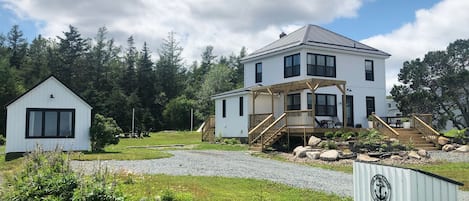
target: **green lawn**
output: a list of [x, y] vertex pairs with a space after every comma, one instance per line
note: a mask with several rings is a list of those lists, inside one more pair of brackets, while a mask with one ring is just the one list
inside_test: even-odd
[[263, 180], [248, 179], [240, 178], [208, 177], [196, 176], [179, 176], [157, 175], [145, 175], [128, 178], [128, 176], [119, 176], [119, 179], [123, 184], [120, 189], [128, 196], [129, 200], [139, 200], [143, 197], [149, 198], [153, 198], [158, 195], [161, 195], [163, 191], [170, 189], [178, 194], [187, 195], [195, 200], [283, 200], [287, 201], [294, 200], [316, 200], [320, 201], [339, 200], [353, 200], [350, 198], [342, 198], [336, 195], [291, 187], [285, 185]]
[[83, 152], [85, 153], [74, 153], [72, 157], [75, 160], [132, 160], [155, 159], [169, 157], [173, 156], [164, 150], [185, 149], [210, 150], [219, 150], [238, 151], [247, 150], [247, 145], [230, 145], [212, 144], [201, 142], [201, 134], [196, 132], [176, 131], [173, 132], [164, 132], [152, 133], [150, 137], [146, 137], [142, 139], [138, 138], [122, 138], [117, 145], [110, 145], [105, 148], [105, 152], [99, 153]]

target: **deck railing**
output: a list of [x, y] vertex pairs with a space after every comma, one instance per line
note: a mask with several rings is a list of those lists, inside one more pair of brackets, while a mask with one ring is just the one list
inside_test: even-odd
[[206, 119], [202, 128], [202, 141], [206, 141], [213, 142], [215, 141], [215, 117], [212, 115]]
[[423, 115], [418, 115], [412, 114], [411, 119], [412, 117], [413, 127], [416, 129], [421, 133], [423, 134], [426, 139], [430, 141], [436, 145], [438, 144], [438, 138], [440, 134], [429, 125], [432, 125], [426, 122], [431, 122], [432, 118], [432, 116], [427, 114]]
[[397, 132], [392, 128], [383, 120], [379, 117], [373, 113], [369, 116], [371, 116], [373, 120], [373, 128], [374, 128], [378, 130], [383, 133], [389, 137], [391, 137], [395, 138], [399, 136], [398, 132]]
[[311, 110], [295, 110], [293, 111], [286, 111], [285, 114], [287, 115], [286, 118], [286, 125], [289, 126], [296, 126], [313, 127], [314, 125], [314, 121], [315, 121], [312, 114], [313, 111]]

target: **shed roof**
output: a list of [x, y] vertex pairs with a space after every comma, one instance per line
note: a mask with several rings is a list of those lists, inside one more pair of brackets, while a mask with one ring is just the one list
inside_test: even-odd
[[316, 25], [307, 25], [267, 45], [255, 51], [242, 59], [245, 60], [282, 50], [303, 45], [305, 45], [351, 51], [372, 54], [388, 57], [390, 56], [390, 54], [346, 37]]
[[86, 100], [77, 93], [62, 82], [53, 75], [50, 75], [38, 83], [22, 94], [12, 100], [5, 105], [5, 107], [7, 107], [12, 104], [19, 100], [27, 94], [39, 86], [44, 83], [48, 80], [53, 80], [67, 90], [72, 94], [74, 95], [86, 105], [91, 109], [92, 107]]

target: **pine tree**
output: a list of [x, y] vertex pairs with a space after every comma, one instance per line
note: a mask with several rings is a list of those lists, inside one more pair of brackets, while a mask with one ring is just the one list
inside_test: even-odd
[[25, 58], [27, 49], [27, 44], [26, 40], [23, 36], [23, 32], [20, 30], [18, 25], [14, 25], [8, 34], [8, 41], [9, 45], [10, 55], [9, 61], [11, 66], [16, 68], [17, 69], [18, 69], [22, 66], [24, 58]]

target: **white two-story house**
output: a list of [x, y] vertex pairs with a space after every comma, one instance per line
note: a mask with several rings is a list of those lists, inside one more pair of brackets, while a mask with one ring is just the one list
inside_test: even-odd
[[256, 139], [263, 132], [269, 132], [273, 134], [286, 133], [293, 129], [304, 132], [318, 127], [368, 127], [367, 118], [373, 111], [378, 115], [386, 115], [385, 72], [385, 59], [390, 58], [389, 54], [315, 25], [307, 25], [287, 35], [282, 33], [279, 39], [252, 53], [242, 59], [244, 66], [244, 88], [218, 94], [213, 96], [215, 103], [215, 135], [219, 137]]

